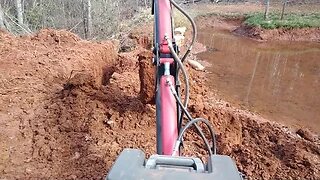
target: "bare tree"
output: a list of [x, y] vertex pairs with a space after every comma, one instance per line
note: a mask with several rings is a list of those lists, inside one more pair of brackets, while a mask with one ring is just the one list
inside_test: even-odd
[[285, 9], [285, 8], [287, 4], [287, 0], [284, 0], [282, 8], [281, 16], [281, 20], [283, 20]]
[[5, 29], [10, 32], [12, 31], [10, 24], [6, 21], [5, 14], [3, 9], [0, 3], [0, 29]]
[[85, 27], [84, 26], [85, 32], [85, 38], [91, 38], [92, 34], [92, 27], [93, 29], [91, 10], [92, 6], [91, 4], [91, 0], [86, 0], [85, 8], [86, 10], [84, 21]]
[[[151, 6], [151, 0], [0, 0], [4, 17], [3, 23], [7, 30], [9, 25], [15, 34], [19, 34], [31, 31], [37, 31], [43, 28], [68, 29], [68, 30], [78, 34], [84, 38], [93, 39], [101, 39], [114, 37], [119, 35], [121, 31], [128, 31], [131, 22], [135, 21], [139, 22], [142, 20], [137, 16], [141, 11], [143, 14], [142, 8]], [[188, 1], [192, 4], [192, 0]], [[8, 20], [7, 25], [5, 20]], [[199, 0], [194, 0], [195, 2]]]
[[0, 28], [2, 29], [6, 29], [4, 19], [4, 14], [0, 3]]
[[22, 0], [16, 0], [16, 4], [17, 18], [19, 24], [22, 25], [24, 24], [23, 19], [23, 11]]
[[265, 0], [265, 11], [264, 18], [265, 20], [268, 19], [269, 12], [270, 0]]

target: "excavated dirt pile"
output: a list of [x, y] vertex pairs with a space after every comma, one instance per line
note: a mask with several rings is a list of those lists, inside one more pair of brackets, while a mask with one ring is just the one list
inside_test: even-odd
[[[155, 106], [147, 103], [152, 102], [152, 80], [152, 73], [147, 62], [152, 56], [151, 52], [139, 47], [130, 52], [117, 54], [118, 47], [110, 42], [97, 43], [85, 41], [66, 31], [43, 30], [33, 37], [14, 37], [4, 32], [0, 32], [0, 159], [0, 179], [102, 179], [110, 169], [118, 154], [125, 148], [141, 148], [149, 155], [155, 153]], [[320, 179], [320, 157], [319, 138], [309, 134], [308, 138], [302, 138], [307, 131], [301, 130], [298, 135], [289, 131], [285, 128], [269, 122], [247, 112], [239, 110], [220, 100], [205, 86], [205, 74], [188, 68], [190, 72], [192, 90], [190, 108], [193, 115], [207, 118], [213, 123], [218, 135], [218, 149], [220, 153], [231, 155], [235, 160], [240, 170], [250, 179]], [[185, 138], [185, 154], [204, 157], [206, 151], [200, 139], [191, 131]], [[139, 83], [142, 78], [144, 83]]]

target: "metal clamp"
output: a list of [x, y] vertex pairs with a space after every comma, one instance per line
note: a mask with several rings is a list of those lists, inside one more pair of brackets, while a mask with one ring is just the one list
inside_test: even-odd
[[202, 162], [199, 158], [183, 157], [168, 156], [158, 155], [152, 155], [148, 160], [146, 163], [145, 168], [148, 169], [171, 169], [169, 168], [176, 169], [185, 170], [187, 171], [201, 173], [205, 172], [205, 170], [204, 166]]

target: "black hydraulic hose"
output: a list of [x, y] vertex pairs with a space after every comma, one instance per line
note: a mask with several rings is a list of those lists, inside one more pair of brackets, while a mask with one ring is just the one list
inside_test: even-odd
[[[185, 86], [186, 84], [185, 91], [185, 101], [183, 105], [180, 100], [175, 91], [173, 93], [176, 99], [189, 120], [191, 121], [192, 119], [191, 115], [190, 115], [186, 109], [188, 103], [189, 97], [189, 82], [188, 78], [187, 73], [181, 61], [175, 52], [171, 41], [166, 35], [165, 38], [168, 42], [168, 46], [170, 51], [173, 56], [173, 58], [178, 64], [182, 71], [185, 81]], [[208, 149], [210, 155], [212, 155], [212, 152], [209, 144], [203, 133], [198, 125], [195, 125], [196, 128], [201, 137], [204, 141]], [[170, 90], [173, 91], [173, 90], [174, 89]]]
[[154, 15], [154, 0], [152, 0], [152, 5], [151, 14]]
[[[215, 136], [213, 130], [210, 125], [210, 122], [207, 120], [203, 118], [195, 118], [188, 122], [182, 130], [178, 137], [178, 141], [177, 139], [178, 144], [182, 141], [183, 133], [184, 135], [185, 131], [193, 125], [197, 125], [196, 123], [200, 121], [204, 123], [208, 127], [212, 141], [214, 145], [213, 145], [214, 150], [214, 154], [216, 154], [216, 141]], [[212, 153], [211, 149], [210, 148], [211, 153], [210, 151], [209, 153], [211, 157]]]
[[197, 31], [196, 26], [194, 21], [189, 14], [186, 13], [174, 0], [170, 0], [171, 4], [175, 6], [182, 14], [184, 14], [191, 23], [193, 31], [192, 32], [192, 39], [191, 43], [188, 48], [181, 60], [180, 59], [176, 53], [173, 47], [171, 40], [166, 36], [165, 38], [168, 42], [168, 46], [172, 55], [173, 55], [173, 59], [175, 60], [179, 67], [177, 68], [180, 69], [181, 68], [185, 81], [185, 100], [183, 105], [181, 101], [171, 84], [170, 87], [171, 90], [180, 107], [181, 107], [183, 111], [182, 114], [185, 113], [188, 119], [190, 120], [185, 127], [181, 130], [180, 130], [178, 139], [176, 145], [175, 150], [178, 150], [183, 137], [184, 132], [190, 127], [194, 124], [198, 132], [205, 143], [208, 150], [209, 155], [212, 155], [212, 151], [208, 141], [206, 137], [204, 135], [201, 129], [196, 123], [200, 121], [204, 122], [207, 126], [210, 132], [212, 139], [213, 144], [214, 154], [216, 154], [216, 140], [214, 132], [210, 125], [209, 121], [205, 119], [201, 118], [199, 118], [193, 119], [189, 113], [186, 108], [188, 104], [189, 98], [189, 83], [188, 76], [182, 62], [184, 62], [186, 58], [192, 49], [193, 45], [194, 45], [197, 34]]
[[173, 56], [173, 58], [178, 65], [180, 69], [181, 67], [182, 72], [185, 82], [185, 99], [183, 104], [185, 108], [186, 107], [188, 106], [189, 98], [189, 82], [187, 73], [180, 59], [176, 53], [173, 47], [172, 42], [166, 35], [165, 38], [168, 42], [168, 46], [170, 51]]
[[[196, 25], [194, 21], [189, 14], [180, 7], [174, 0], [170, 0], [171, 4], [177, 8], [181, 13], [185, 15], [190, 22], [192, 26], [193, 31], [192, 32], [192, 41], [183, 57], [182, 56], [181, 62], [184, 62], [187, 57], [191, 51], [193, 46], [195, 42], [195, 40], [197, 36], [197, 30]], [[179, 124], [179, 129], [181, 126], [182, 121], [184, 114], [184, 112], [182, 111], [179, 117], [181, 118], [178, 120]], [[181, 66], [182, 65], [179, 65], [180, 67], [177, 67], [177, 71], [178, 73]], [[187, 107], [188, 101], [186, 101], [185, 106], [186, 107]], [[189, 98], [189, 94], [185, 94], [187, 95], [185, 97]], [[186, 92], [189, 93], [189, 92], [190, 91]]]
[[[170, 85], [171, 92], [172, 92], [175, 98], [182, 109], [190, 121], [187, 124], [184, 128], [185, 129], [190, 122], [194, 121], [194, 120], [186, 109], [183, 105], [181, 101], [177, 95], [177, 94], [173, 88], [172, 89], [172, 85]], [[207, 148], [209, 155], [212, 155], [212, 151], [209, 143], [207, 139], [203, 133], [200, 127], [196, 124], [194, 124], [197, 130], [197, 131], [204, 142]], [[176, 150], [177, 151], [178, 151], [180, 144], [181, 141], [182, 143], [182, 138], [185, 131], [186, 130], [183, 130], [179, 132], [179, 136], [177, 140], [176, 146], [173, 153], [174, 155]], [[216, 142], [215, 137], [213, 133], [213, 131], [210, 125], [207, 124], [208, 128], [209, 126], [210, 135], [211, 135], [214, 147], [214, 154], [216, 154]], [[200, 119], [202, 118], [198, 118], [196, 119]], [[188, 127], [191, 126], [190, 124]]]
[[170, 0], [171, 4], [175, 6], [181, 13], [185, 15], [190, 22], [192, 26], [193, 31], [192, 34], [192, 39], [191, 43], [188, 48], [186, 52], [183, 57], [182, 56], [181, 62], [184, 62], [186, 58], [192, 49], [193, 46], [195, 42], [195, 40], [197, 36], [197, 32], [196, 25], [194, 21], [191, 16], [184, 11], [174, 0]]
[[[171, 41], [167, 36], [165, 38], [168, 42], [168, 46], [170, 51], [173, 56], [173, 58], [179, 66], [181, 69], [185, 80], [186, 88], [186, 97], [185, 102], [183, 105], [182, 103], [174, 89], [171, 86], [171, 90], [175, 97], [178, 103], [189, 120], [192, 121], [193, 119], [189, 113], [186, 109], [188, 103], [189, 93], [189, 83], [187, 74], [185, 69], [181, 61], [175, 52]], [[195, 126], [202, 139], [203, 139], [208, 149], [209, 154], [212, 155], [212, 151], [208, 142], [208, 141], [204, 135], [200, 128], [196, 123]], [[215, 136], [212, 135], [213, 139], [214, 149], [215, 154], [216, 152], [216, 147]], [[211, 130], [212, 132], [212, 129]], [[180, 132], [181, 134], [181, 131]]]

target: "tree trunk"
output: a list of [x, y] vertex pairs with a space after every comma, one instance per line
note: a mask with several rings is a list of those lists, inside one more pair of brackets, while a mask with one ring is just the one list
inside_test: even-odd
[[88, 11], [87, 15], [88, 23], [88, 33], [90, 39], [92, 35], [93, 26], [92, 21], [92, 19], [91, 13], [92, 9], [91, 0], [88, 0]]
[[22, 0], [16, 0], [16, 4], [17, 18], [19, 24], [22, 25], [24, 24], [23, 19], [23, 13]]
[[264, 18], [265, 20], [268, 19], [269, 11], [270, 0], [265, 0], [265, 4], [266, 4]]
[[85, 37], [86, 39], [91, 38], [92, 34], [92, 30], [93, 26], [92, 23], [91, 8], [91, 0], [86, 0], [85, 7], [86, 12], [85, 15], [84, 19], [85, 29]]
[[4, 14], [0, 3], [0, 28], [2, 29], [6, 29], [4, 19]]
[[282, 7], [281, 20], [283, 20], [285, 9], [285, 8], [287, 4], [287, 0], [284, 0], [283, 7]]
[[12, 32], [10, 24], [6, 21], [5, 15], [3, 10], [1, 6], [1, 3], [0, 6], [0, 28], [6, 29], [8, 32]]

